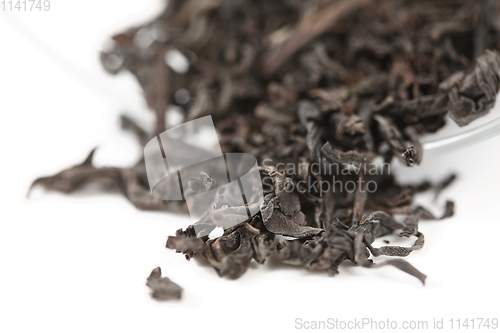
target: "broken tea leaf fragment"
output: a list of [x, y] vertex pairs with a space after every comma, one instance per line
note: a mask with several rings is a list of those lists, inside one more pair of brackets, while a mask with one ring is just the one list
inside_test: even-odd
[[178, 285], [166, 277], [162, 277], [162, 272], [160, 266], [152, 270], [150, 275], [147, 279], [146, 285], [151, 288], [151, 297], [159, 301], [177, 300], [181, 298], [182, 292], [182, 288]]

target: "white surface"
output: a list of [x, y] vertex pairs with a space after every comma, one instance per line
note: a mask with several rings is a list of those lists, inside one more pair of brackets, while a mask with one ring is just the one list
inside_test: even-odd
[[[52, 173], [83, 160], [90, 149], [99, 146], [95, 161], [99, 165], [131, 165], [142, 152], [132, 135], [122, 133], [118, 127], [118, 116], [123, 110], [123, 106], [76, 79], [29, 42], [0, 14], [0, 33], [2, 44], [0, 55], [0, 108], [3, 119], [0, 133], [2, 150], [1, 171], [2, 176], [0, 238], [0, 332], [166, 332], [197, 331], [214, 324], [221, 325], [228, 331], [295, 331], [295, 319], [312, 320], [371, 318], [375, 320], [427, 320], [431, 329], [434, 318], [449, 318], [499, 317], [498, 304], [497, 236], [500, 232], [499, 203], [499, 138], [423, 162], [422, 166], [411, 169], [400, 166], [396, 171], [404, 182], [412, 182], [425, 177], [436, 180], [453, 171], [459, 172], [459, 180], [443, 194], [434, 211], [441, 214], [444, 199], [455, 199], [457, 214], [450, 220], [421, 223], [420, 229], [426, 236], [426, 246], [406, 259], [429, 276], [425, 288], [415, 279], [391, 267], [369, 270], [349, 265], [341, 266], [339, 275], [333, 278], [294, 267], [254, 264], [241, 279], [234, 281], [219, 278], [212, 268], [186, 261], [183, 256], [165, 248], [166, 238], [189, 221], [188, 217], [162, 213], [140, 212], [118, 194], [89, 193], [66, 196], [56, 193], [34, 192], [30, 200], [25, 199], [27, 188], [35, 177]], [[136, 105], [143, 103], [138, 87], [130, 76], [110, 77], [98, 65], [98, 50], [110, 34], [154, 16], [161, 7], [161, 1], [123, 1], [115, 0], [82, 2], [53, 0], [50, 12], [12, 14], [47, 43], [103, 84], [135, 101]], [[184, 288], [183, 298], [180, 302], [159, 303], [150, 299], [144, 280], [155, 266], [160, 266], [165, 274]], [[151, 123], [151, 113], [133, 113], [147, 122]], [[468, 244], [463, 250], [453, 250], [457, 244]], [[247, 321], [243, 327], [236, 326], [239, 320]]]

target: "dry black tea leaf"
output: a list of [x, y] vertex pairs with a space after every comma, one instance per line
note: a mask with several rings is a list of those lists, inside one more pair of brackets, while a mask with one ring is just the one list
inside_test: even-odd
[[150, 275], [147, 279], [146, 285], [151, 288], [152, 291], [151, 296], [155, 299], [159, 301], [165, 301], [175, 299], [180, 299], [182, 294], [182, 288], [178, 285], [166, 277], [162, 277], [161, 267], [157, 267], [152, 271]]
[[456, 174], [452, 174], [438, 184], [436, 185], [435, 192], [434, 200], [436, 200], [439, 196], [441, 192], [449, 186], [456, 180], [457, 176]]
[[448, 107], [450, 116], [458, 125], [463, 126], [468, 124], [472, 121], [488, 113], [493, 106], [498, 92], [500, 88], [500, 56], [498, 52], [487, 50], [486, 53], [477, 58], [475, 67], [468, 72], [455, 74], [453, 86], [450, 90]]

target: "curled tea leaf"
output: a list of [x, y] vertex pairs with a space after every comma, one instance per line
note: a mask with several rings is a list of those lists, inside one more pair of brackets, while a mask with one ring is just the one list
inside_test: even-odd
[[449, 93], [449, 104], [448, 102], [449, 115], [458, 125], [464, 126], [476, 119], [488, 113], [494, 105], [497, 94], [500, 88], [500, 54], [496, 51], [490, 50], [486, 50], [484, 54], [477, 58], [474, 68], [468, 72], [462, 73]]

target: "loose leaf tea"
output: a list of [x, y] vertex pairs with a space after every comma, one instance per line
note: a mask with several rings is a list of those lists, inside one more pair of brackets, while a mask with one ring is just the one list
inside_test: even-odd
[[[493, 106], [500, 87], [500, 2], [493, 0], [476, 1], [462, 0], [423, 1], [397, 0], [213, 0], [169, 0], [165, 11], [152, 21], [113, 36], [114, 47], [100, 54], [104, 68], [112, 75], [127, 70], [136, 77], [143, 90], [148, 105], [156, 114], [156, 127], [150, 132], [141, 128], [128, 118], [122, 118], [123, 127], [135, 133], [142, 145], [167, 129], [165, 118], [173, 104], [186, 121], [212, 115], [223, 153], [246, 153], [257, 157], [262, 184], [263, 200], [258, 208], [247, 203], [232, 207], [225, 204], [229, 194], [218, 191], [211, 206], [198, 222], [168, 238], [167, 247], [185, 254], [186, 258], [203, 258], [222, 276], [235, 279], [244, 274], [253, 260], [262, 264], [273, 254], [283, 262], [335, 275], [345, 259], [367, 268], [391, 265], [425, 282], [425, 276], [403, 259], [391, 259], [375, 264], [370, 257], [405, 257], [424, 246], [424, 236], [419, 230], [419, 221], [437, 219], [428, 210], [414, 203], [415, 194], [432, 189], [437, 195], [454, 180], [454, 175], [440, 183], [399, 184], [390, 170], [390, 162], [412, 166], [420, 164], [425, 157], [420, 139], [422, 135], [435, 132], [444, 126], [447, 115], [461, 127], [488, 113]], [[139, 209], [160, 210], [188, 207], [184, 201], [161, 201], [150, 194], [144, 158], [131, 168], [94, 168], [91, 154], [85, 162], [51, 177], [40, 178], [32, 184], [69, 194], [90, 183], [100, 183], [119, 190]], [[191, 177], [185, 195], [197, 194], [216, 188], [219, 169], [207, 163]], [[159, 279], [160, 273], [154, 271], [149, 283], [157, 298], [169, 298], [172, 290], [169, 281]], [[413, 239], [413, 245], [373, 247], [374, 240], [390, 234]], [[225, 227], [224, 235], [212, 239], [207, 235], [217, 227]], [[454, 204], [448, 200], [442, 218], [453, 216]], [[232, 223], [256, 208], [259, 212], [236, 225]], [[395, 214], [405, 214], [403, 220], [395, 218]], [[380, 156], [385, 163], [374, 162]]]
[[166, 277], [161, 277], [162, 273], [159, 266], [152, 271], [150, 275], [147, 279], [147, 286], [151, 288], [152, 292], [151, 296], [155, 299], [160, 301], [164, 301], [174, 299], [180, 299], [182, 292], [182, 288], [178, 285], [171, 281]]

